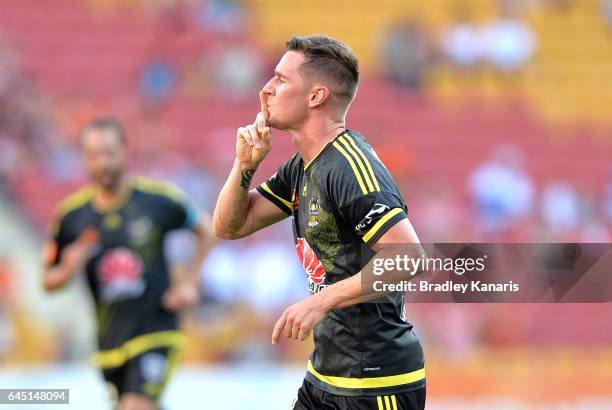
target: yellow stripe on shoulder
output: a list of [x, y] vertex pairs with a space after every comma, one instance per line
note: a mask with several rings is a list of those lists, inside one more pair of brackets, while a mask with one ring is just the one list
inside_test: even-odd
[[90, 186], [86, 186], [62, 200], [57, 207], [57, 212], [59, 217], [62, 217], [71, 211], [79, 208], [91, 201], [94, 195], [94, 191]]
[[352, 158], [343, 148], [337, 141], [333, 142], [333, 146], [346, 158], [350, 165], [355, 175], [362, 192], [365, 196], [369, 193], [360, 174]]
[[349, 140], [351, 144], [357, 152], [360, 155], [367, 167], [369, 172], [377, 191], [381, 190], [377, 180], [376, 175], [374, 172], [372, 167], [369, 161], [365, 155], [362, 151], [357, 145], [352, 137], [348, 134], [346, 134], [347, 139]]
[[134, 188], [143, 192], [165, 196], [177, 202], [185, 202], [186, 197], [183, 191], [175, 185], [167, 182], [157, 181], [144, 177], [139, 176], [133, 178], [132, 182]]

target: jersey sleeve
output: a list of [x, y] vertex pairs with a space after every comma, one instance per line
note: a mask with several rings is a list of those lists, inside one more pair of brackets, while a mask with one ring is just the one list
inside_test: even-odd
[[338, 164], [330, 173], [328, 189], [340, 215], [356, 236], [369, 246], [375, 244], [382, 235], [398, 222], [407, 217], [407, 207], [391, 175], [370, 147], [360, 143], [354, 138], [349, 135], [343, 135], [333, 144], [337, 151]]
[[364, 196], [360, 196], [340, 208], [340, 212], [342, 216], [352, 228], [354, 233], [361, 238], [363, 242], [370, 246], [376, 243], [380, 237], [394, 225], [403, 219], [407, 218], [407, 210], [406, 206], [401, 199], [395, 194], [391, 192], [376, 192]]
[[63, 250], [71, 241], [68, 234], [68, 218], [64, 215], [57, 213], [54, 220], [51, 225], [49, 231], [49, 237], [43, 247], [43, 263], [48, 267], [58, 265], [61, 258], [61, 254]]
[[293, 157], [293, 158], [279, 166], [277, 172], [256, 188], [261, 195], [273, 203], [283, 211], [289, 215], [291, 215], [293, 210], [292, 199], [291, 171], [297, 157]]
[[177, 187], [168, 184], [167, 188], [166, 203], [165, 208], [163, 213], [164, 225], [167, 230], [186, 229], [193, 230], [199, 222], [200, 218], [200, 213], [196, 206], [192, 203], [182, 190]]

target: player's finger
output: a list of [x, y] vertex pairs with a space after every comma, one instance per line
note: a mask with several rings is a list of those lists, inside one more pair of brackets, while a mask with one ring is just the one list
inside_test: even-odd
[[238, 130], [238, 135], [245, 140], [245, 141], [248, 145], [253, 146], [253, 142], [252, 138], [250, 134], [246, 128], [242, 127], [241, 126]]
[[278, 343], [279, 337], [285, 325], [286, 321], [286, 310], [276, 323], [273, 330], [272, 335], [272, 344], [275, 345]]
[[263, 114], [266, 124], [266, 126], [269, 119], [269, 114], [267, 104], [267, 97], [264, 91], [262, 89], [259, 93], [260, 100], [261, 112]]
[[257, 150], [261, 148], [261, 146], [259, 134], [255, 126], [253, 125], [248, 125], [246, 128], [247, 132], [250, 134], [253, 144]]
[[259, 112], [256, 117], [255, 124], [254, 124], [257, 128], [258, 133], [261, 134], [263, 133], [267, 125], [264, 116], [263, 112]]
[[299, 341], [303, 341], [307, 339], [308, 335], [308, 331], [303, 327], [301, 327], [299, 331], [298, 338]]
[[295, 322], [292, 328], [291, 334], [291, 338], [298, 340], [302, 326], [296, 322]]
[[295, 318], [289, 315], [288, 314], [287, 318], [283, 332], [284, 337], [288, 339], [291, 338], [293, 326]]

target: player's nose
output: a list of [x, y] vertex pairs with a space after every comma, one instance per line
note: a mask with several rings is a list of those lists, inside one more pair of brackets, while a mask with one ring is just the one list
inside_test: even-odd
[[273, 95], [274, 91], [273, 82], [274, 78], [272, 78], [266, 83], [262, 89], [262, 92], [267, 95]]

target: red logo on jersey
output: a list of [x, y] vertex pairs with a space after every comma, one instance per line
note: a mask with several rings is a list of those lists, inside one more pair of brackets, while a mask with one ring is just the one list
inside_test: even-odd
[[107, 251], [100, 262], [99, 267], [100, 281], [106, 284], [118, 281], [123, 281], [130, 282], [135, 280], [140, 277], [142, 270], [142, 263], [139, 256], [127, 248], [123, 247]]
[[315, 253], [304, 238], [298, 238], [298, 243], [296, 244], [296, 248], [298, 255], [303, 267], [307, 274], [310, 284], [319, 285], [325, 281], [326, 272], [322, 264]]
[[100, 297], [103, 301], [108, 303], [120, 300], [136, 298], [142, 295], [145, 289], [145, 283], [142, 276], [143, 270], [143, 264], [141, 258], [135, 253], [129, 249], [124, 247], [120, 247], [107, 251], [101, 259], [97, 267], [98, 276], [101, 284], [100, 293]]

